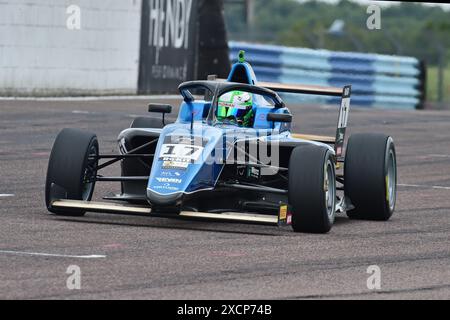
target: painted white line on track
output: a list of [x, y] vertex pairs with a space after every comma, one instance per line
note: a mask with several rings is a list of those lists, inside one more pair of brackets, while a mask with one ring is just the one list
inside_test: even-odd
[[93, 112], [81, 110], [73, 110], [72, 113], [75, 114], [90, 114]]
[[55, 257], [70, 258], [91, 259], [106, 258], [106, 255], [74, 255], [54, 254], [48, 253], [28, 252], [17, 251], [5, 250], [0, 250], [0, 254], [5, 254], [26, 255], [34, 256]]
[[446, 154], [430, 154], [427, 156], [432, 157], [437, 157], [446, 158], [450, 158], [450, 155]]
[[12, 194], [0, 194], [0, 197], [13, 197], [16, 195]]
[[398, 184], [398, 186], [410, 187], [425, 188], [439, 189], [446, 190], [450, 190], [450, 187], [440, 186], [421, 185], [414, 184]]
[[180, 95], [150, 95], [145, 96], [131, 95], [125, 96], [96, 96], [74, 97], [0, 97], [0, 101], [69, 101], [67, 102], [74, 101], [98, 101], [121, 100], [153, 100], [176, 99], [183, 99]]

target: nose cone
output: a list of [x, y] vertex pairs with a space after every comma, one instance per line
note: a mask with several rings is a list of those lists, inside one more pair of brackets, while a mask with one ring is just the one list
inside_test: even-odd
[[159, 206], [169, 206], [180, 205], [184, 194], [193, 194], [198, 191], [213, 188], [218, 174], [215, 169], [217, 165], [214, 160], [215, 148], [218, 142], [222, 141], [222, 131], [218, 129], [198, 123], [195, 123], [192, 131], [189, 124], [174, 123], [176, 124], [166, 126], [161, 133], [155, 152], [155, 156], [153, 161], [146, 192], [147, 199], [152, 205]]
[[147, 199], [152, 205], [159, 206], [177, 206], [181, 204], [183, 193], [184, 192], [180, 192], [169, 194], [160, 194], [152, 190], [147, 188]]

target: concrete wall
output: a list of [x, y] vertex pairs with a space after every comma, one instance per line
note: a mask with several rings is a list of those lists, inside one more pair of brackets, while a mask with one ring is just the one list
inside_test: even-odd
[[[0, 5], [0, 95], [69, 95], [92, 94], [133, 94], [137, 91], [141, 13], [141, 0], [1, 0]], [[67, 21], [71, 15], [66, 12], [69, 5], [77, 5], [81, 10], [81, 30], [71, 30], [67, 28]]]

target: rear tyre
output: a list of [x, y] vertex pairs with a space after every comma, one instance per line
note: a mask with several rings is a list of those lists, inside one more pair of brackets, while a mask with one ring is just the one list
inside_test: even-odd
[[388, 220], [394, 212], [396, 200], [397, 168], [396, 165], [396, 154], [393, 139], [389, 136], [382, 134], [355, 134], [350, 137], [347, 146], [344, 168], [344, 182], [345, 196], [349, 198], [355, 209], [347, 212], [348, 217], [352, 219], [377, 220]]
[[332, 152], [325, 147], [313, 145], [303, 145], [295, 148], [291, 154], [289, 164], [289, 179], [288, 196], [292, 214], [292, 227], [295, 232], [324, 233], [328, 232], [331, 228], [334, 222], [335, 216], [336, 194], [336, 186], [335, 165]]
[[99, 148], [97, 138], [95, 134], [74, 129], [63, 129], [58, 135], [56, 139], [51, 152], [48, 166], [45, 190], [45, 197], [46, 205], [49, 211], [58, 215], [73, 216], [83, 216], [86, 211], [78, 210], [56, 210], [51, 206], [52, 200], [61, 199], [82, 200], [87, 201], [91, 200], [95, 184], [95, 179], [97, 172]]

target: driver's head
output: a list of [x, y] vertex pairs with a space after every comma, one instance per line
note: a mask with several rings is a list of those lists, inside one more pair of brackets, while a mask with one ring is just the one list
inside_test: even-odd
[[239, 91], [230, 91], [220, 96], [218, 101], [217, 116], [217, 121], [230, 121], [230, 123], [235, 123], [241, 126], [247, 127], [251, 126], [252, 117], [253, 113], [252, 108], [253, 105], [252, 100], [252, 94], [247, 92]]

